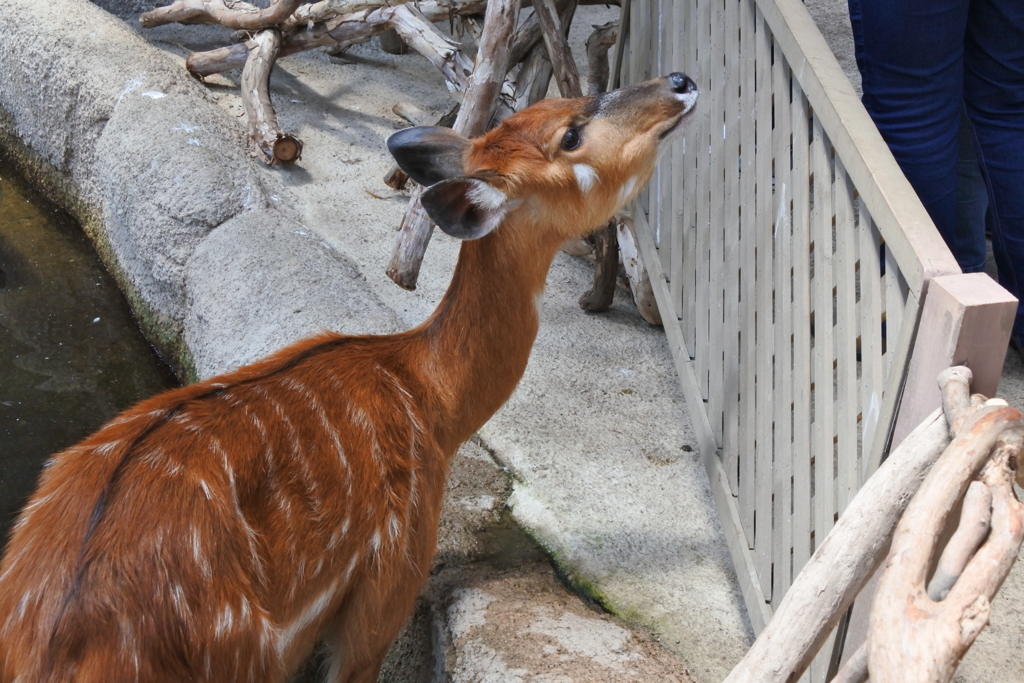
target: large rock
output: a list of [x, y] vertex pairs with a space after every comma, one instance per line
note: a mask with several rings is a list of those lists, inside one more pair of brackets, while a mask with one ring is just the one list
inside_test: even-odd
[[201, 244], [188, 264], [187, 283], [189, 305], [185, 328], [185, 338], [200, 376], [208, 376], [255, 361], [286, 344], [328, 330], [354, 334], [377, 334], [395, 332], [402, 326], [397, 318], [368, 287], [355, 263], [277, 211], [244, 212], [215, 229]]
[[651, 635], [629, 629], [609, 616], [594, 610], [565, 593], [547, 564], [529, 564], [511, 572], [475, 567], [456, 575], [438, 577], [435, 581], [442, 617], [442, 626], [446, 672], [450, 683], [477, 683], [483, 681], [507, 683], [614, 683], [659, 681], [666, 683], [687, 683], [692, 680], [682, 662], [659, 645]]
[[[245, 142], [219, 107], [189, 95], [167, 94], [141, 83], [134, 89], [121, 95], [97, 144], [95, 174], [102, 190], [104, 222], [108, 238], [122, 268], [140, 295], [175, 325], [183, 325], [186, 314], [185, 267], [198, 245], [211, 231], [232, 218], [264, 209], [269, 199], [246, 151]], [[286, 222], [276, 210], [258, 221], [262, 225]]]
[[[85, 199], [98, 208], [102, 197], [101, 179], [97, 175], [97, 144], [114, 112], [128, 94], [139, 90], [187, 95], [192, 109], [211, 104], [201, 85], [181, 73], [180, 67], [120, 22], [87, 1], [59, 0], [42, 4], [28, 0], [6, 0], [0, 15], [0, 62], [3, 66], [0, 81], [0, 126], [6, 134], [19, 139], [55, 171], [71, 179]], [[156, 128], [139, 132], [162, 140], [167, 132]]]

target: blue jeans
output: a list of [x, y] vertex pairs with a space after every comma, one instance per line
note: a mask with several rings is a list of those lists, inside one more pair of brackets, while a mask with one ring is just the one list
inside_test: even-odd
[[[973, 125], [973, 144], [988, 193], [993, 246], [1001, 284], [1020, 300], [1024, 289], [1024, 0], [849, 0], [858, 66], [862, 75], [865, 106], [965, 273], [984, 269], [984, 244], [979, 249], [977, 231], [957, 231], [957, 182], [958, 134], [962, 108]], [[1014, 334], [1024, 341], [1024, 306], [1019, 305]]]

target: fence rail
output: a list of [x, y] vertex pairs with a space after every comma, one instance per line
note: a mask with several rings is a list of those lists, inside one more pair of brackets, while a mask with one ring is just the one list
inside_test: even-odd
[[[884, 143], [800, 0], [633, 0], [624, 4], [619, 76], [625, 84], [684, 69], [703, 92], [683, 140], [668, 152], [633, 211], [639, 242], [695, 424], [705, 464], [754, 628], [761, 631], [792, 581], [888, 448], [911, 358], [922, 345], [949, 341], [916, 333], [928, 284], [934, 277], [960, 274], [959, 268]], [[811, 678], [821, 680], [826, 662], [818, 662]]]

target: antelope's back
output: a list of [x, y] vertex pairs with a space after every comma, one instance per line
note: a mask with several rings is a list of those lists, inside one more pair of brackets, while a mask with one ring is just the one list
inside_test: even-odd
[[[330, 335], [303, 342], [232, 374], [157, 396], [130, 409], [80, 444], [55, 456], [43, 473], [39, 487], [17, 521], [0, 570], [0, 682], [58, 680], [168, 679], [176, 676], [233, 679], [251, 673], [231, 668], [253, 666], [259, 680], [275, 676], [306, 629], [313, 630], [358, 582], [389, 568], [389, 555], [423, 555], [415, 529], [423, 489], [440, 475], [423, 466], [423, 454], [434, 449], [415, 378], [397, 352], [389, 352], [389, 338], [349, 338]], [[329, 594], [320, 615], [302, 615], [312, 596]]]

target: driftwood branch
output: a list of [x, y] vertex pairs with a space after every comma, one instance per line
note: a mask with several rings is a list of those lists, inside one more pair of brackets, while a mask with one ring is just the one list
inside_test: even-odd
[[511, 83], [511, 100], [509, 110], [504, 114], [507, 116], [515, 111], [519, 111], [543, 98], [546, 94], [553, 70], [543, 44], [537, 44], [527, 55]]
[[935, 602], [943, 600], [962, 573], [970, 560], [987, 536], [991, 525], [992, 503], [992, 492], [987, 486], [979, 481], [973, 481], [969, 486], [965, 495], [959, 525], [943, 551], [927, 590], [928, 597]]
[[[578, 71], [566, 38], [566, 31], [560, 19], [554, 0], [535, 0], [534, 5], [535, 14], [538, 18], [541, 26], [543, 39], [553, 66], [557, 84], [562, 97], [578, 97], [582, 95]], [[572, 5], [574, 11], [576, 2], [573, 0]]]
[[941, 412], [937, 409], [901, 443], [863, 486], [795, 580], [770, 621], [746, 655], [726, 679], [725, 683], [787, 683], [800, 677], [860, 590], [883, 559], [894, 529], [908, 502], [949, 441], [948, 428]]
[[304, 0], [275, 0], [269, 7], [264, 9], [236, 0], [179, 0], [178, 2], [143, 13], [140, 17], [140, 23], [145, 29], [171, 23], [194, 24], [219, 24], [231, 29], [255, 31], [272, 27], [282, 23], [293, 14]]
[[578, 302], [581, 309], [594, 312], [609, 310], [613, 301], [619, 262], [619, 251], [617, 237], [617, 222], [615, 217], [605, 225], [599, 228], [593, 233], [595, 264], [592, 288], [581, 296]]
[[468, 87], [473, 70], [473, 64], [460, 47], [445, 36], [413, 5], [404, 5], [395, 8], [391, 16], [391, 25], [405, 43], [423, 56], [441, 72], [450, 91], [459, 100]]
[[[467, 138], [481, 134], [490, 120], [509, 66], [508, 59], [520, 4], [519, 0], [493, 0], [487, 4], [483, 34], [478, 50], [477, 62], [453, 129]], [[387, 273], [390, 278], [405, 289], [415, 289], [422, 260], [434, 227], [419, 203], [420, 192], [416, 191], [413, 195], [402, 223]]]
[[[1019, 412], [996, 399], [974, 408], [967, 387], [971, 373], [945, 373], [942, 381], [943, 401], [955, 437], [930, 473], [896, 529], [885, 571], [880, 578], [871, 612], [868, 642], [868, 667], [874, 683], [950, 681], [963, 655], [988, 622], [991, 601], [1015, 561], [1024, 537], [1024, 507], [1016, 499], [1012, 487], [1018, 460], [1024, 452], [1024, 441]], [[949, 542], [940, 560], [930, 597], [925, 585], [937, 542], [950, 514], [969, 486], [974, 490], [963, 504], [960, 526]], [[972, 553], [979, 536], [985, 541]]]
[[371, 12], [375, 10], [404, 4], [410, 0], [322, 0], [320, 1], [304, 5], [298, 8], [285, 22], [286, 27], [292, 27], [307, 26], [311, 24], [328, 22], [336, 18], [363, 12]]
[[634, 301], [640, 314], [651, 325], [662, 325], [663, 323], [650, 280], [648, 272], [642, 262], [637, 243], [635, 232], [631, 219], [624, 217], [617, 217], [617, 224], [619, 252]]
[[[328, 20], [303, 23], [284, 32], [280, 56], [284, 56], [323, 46], [349, 47], [364, 42], [392, 28], [391, 23], [394, 14], [402, 5], [386, 6], [334, 16]], [[249, 47], [248, 41], [208, 51], [192, 53], [186, 57], [186, 69], [200, 78], [242, 67]], [[486, 0], [422, 0], [416, 3], [417, 11], [433, 24], [456, 15], [479, 13], [486, 7]]]
[[[318, 22], [327, 21], [335, 17], [360, 11], [369, 10], [409, 3], [414, 0], [322, 0], [318, 2], [300, 7], [287, 22], [287, 26], [295, 26]], [[620, 5], [619, 0], [583, 0], [582, 4], [601, 4]], [[532, 0], [525, 0], [521, 4], [522, 8], [532, 5]], [[471, 12], [459, 11], [458, 15], [469, 16]], [[481, 14], [483, 10], [482, 4], [479, 10], [473, 14]], [[473, 36], [479, 43], [479, 35]]]
[[609, 50], [615, 45], [618, 35], [619, 21], [613, 21], [600, 26], [594, 26], [595, 30], [586, 41], [586, 47], [588, 58], [588, 80], [587, 95], [595, 95], [604, 92], [608, 86], [610, 70], [608, 55]]
[[[1020, 413], [1000, 400], [969, 395], [970, 370], [952, 367], [940, 376], [945, 419], [936, 411], [906, 438], [862, 488], [794, 582], [772, 619], [745, 657], [725, 682], [781, 683], [798, 679], [874, 569], [892, 538], [885, 571], [881, 575], [871, 613], [869, 639], [840, 669], [833, 682], [859, 683], [869, 677], [873, 683], [949, 681], [960, 659], [986, 623], [991, 599], [1009, 571], [1024, 538], [1024, 509], [1011, 490], [1017, 460], [1024, 450]], [[952, 510], [975, 477], [991, 496], [974, 491], [963, 506], [960, 531], [952, 537], [939, 564], [946, 577], [933, 580], [937, 594], [948, 593], [940, 602], [927, 597], [925, 585], [937, 541]], [[967, 561], [980, 535], [985, 539]]]
[[279, 129], [270, 98], [269, 79], [281, 42], [280, 32], [274, 29], [259, 31], [253, 38], [254, 46], [250, 52], [242, 74], [241, 83], [241, 94], [249, 125], [250, 136], [257, 155], [261, 160], [270, 165], [295, 162], [301, 156], [302, 142], [297, 138]]

